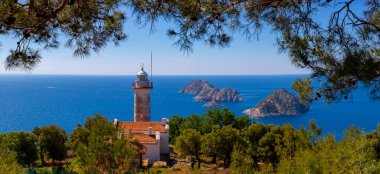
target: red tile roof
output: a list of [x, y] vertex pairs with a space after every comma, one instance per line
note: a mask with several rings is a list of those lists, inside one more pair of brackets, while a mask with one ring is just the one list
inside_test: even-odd
[[149, 127], [152, 127], [152, 132], [155, 134], [156, 131], [163, 132], [167, 132], [164, 125], [162, 125], [162, 122], [119, 122], [118, 125], [120, 128], [124, 129], [125, 132], [147, 132]]
[[136, 140], [141, 143], [156, 143], [155, 135], [150, 136], [146, 134], [132, 134], [132, 139]]

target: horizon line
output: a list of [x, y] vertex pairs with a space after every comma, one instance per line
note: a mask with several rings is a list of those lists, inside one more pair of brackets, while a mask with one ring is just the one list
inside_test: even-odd
[[[153, 76], [267, 76], [294, 75], [312, 75], [309, 73], [286, 73], [284, 74], [156, 74]], [[0, 75], [48, 75], [67, 76], [134, 76], [137, 74], [72, 74], [56, 73], [58, 74], [52, 73], [0, 73]]]

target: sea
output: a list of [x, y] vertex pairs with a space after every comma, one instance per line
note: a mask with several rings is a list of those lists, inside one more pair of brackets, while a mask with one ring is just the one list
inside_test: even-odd
[[[57, 124], [69, 133], [79, 124], [83, 124], [87, 117], [97, 114], [107, 116], [109, 120], [117, 119], [121, 121], [132, 121], [134, 103], [132, 83], [136, 78], [135, 76], [69, 75], [4, 75], [0, 76], [0, 132], [25, 131], [31, 131], [35, 127]], [[196, 102], [192, 99], [195, 95], [179, 93], [180, 89], [192, 81], [198, 79], [207, 81], [220, 89], [228, 87], [237, 89], [245, 100], [241, 102], [234, 102], [224, 103], [224, 107], [232, 111], [238, 116], [244, 115], [243, 111], [254, 106], [276, 89], [285, 88], [294, 94], [290, 86], [295, 79], [306, 77], [308, 75], [241, 75], [195, 76], [191, 75], [185, 76], [152, 76], [154, 88], [151, 93], [151, 119], [158, 122], [163, 118], [170, 118], [175, 115], [186, 117], [192, 114], [203, 114], [208, 108], [202, 106], [204, 102]], [[377, 129], [377, 125], [380, 121], [380, 101], [374, 101], [368, 98], [368, 90], [360, 87], [349, 99], [334, 103], [328, 104], [323, 101], [314, 102], [311, 106], [311, 110], [303, 115], [291, 116], [282, 116], [259, 118], [252, 119], [251, 121], [271, 124], [282, 125], [288, 123], [298, 129], [301, 126], [308, 127], [310, 121], [314, 119], [324, 135], [333, 134], [339, 139], [343, 136], [344, 130], [353, 125], [362, 129], [367, 132]]]

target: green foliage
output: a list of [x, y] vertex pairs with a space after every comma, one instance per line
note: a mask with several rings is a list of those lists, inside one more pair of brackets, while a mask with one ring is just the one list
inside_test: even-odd
[[200, 159], [202, 142], [201, 139], [201, 134], [195, 130], [193, 129], [183, 129], [185, 130], [181, 131], [181, 135], [176, 138], [175, 148], [182, 154], [180, 155], [187, 155], [192, 156], [192, 168], [194, 165], [194, 157], [198, 162], [198, 168], [200, 168], [200, 163], [201, 163]]
[[[181, 120], [185, 125], [178, 125], [179, 121], [176, 121], [176, 125], [181, 133], [176, 139], [176, 149], [183, 155], [188, 155], [192, 156], [192, 166], [198, 160], [200, 155], [204, 155], [213, 158], [213, 164], [217, 158], [223, 160], [225, 169], [229, 167], [233, 173], [251, 173], [254, 171], [260, 173], [272, 173], [276, 172], [283, 173], [300, 173], [318, 171], [322, 171], [321, 166], [326, 166], [326, 170], [330, 171], [334, 171], [332, 165], [328, 166], [332, 161], [326, 160], [324, 164], [315, 163], [322, 159], [312, 153], [320, 152], [325, 148], [324, 155], [329, 154], [332, 159], [338, 157], [330, 155], [339, 153], [342, 154], [349, 152], [337, 152], [336, 145], [335, 138], [331, 136], [323, 138], [320, 137], [322, 130], [314, 120], [310, 121], [310, 130], [303, 127], [298, 130], [294, 129], [291, 125], [287, 124], [282, 126], [270, 125], [265, 125], [257, 122], [249, 123], [248, 117], [234, 117], [233, 114], [222, 114], [224, 111], [209, 110], [201, 117], [197, 115], [193, 115], [188, 118], [181, 118], [176, 117], [175, 120]], [[368, 154], [373, 154], [365, 157], [377, 158], [376, 153], [380, 146], [380, 134], [375, 132], [365, 136], [372, 137], [371, 143], [367, 143], [366, 149], [373, 149], [368, 151]], [[208, 132], [201, 128], [202, 126], [213, 128]], [[293, 163], [297, 163], [298, 166], [294, 167]], [[195, 129], [188, 128], [194, 126]], [[342, 157], [341, 161], [346, 157]], [[378, 163], [370, 163], [373, 165]]]
[[194, 114], [191, 115], [185, 118], [181, 125], [181, 130], [184, 129], [194, 129], [201, 133], [202, 134], [206, 133], [211, 131], [211, 125], [206, 121], [205, 117]]
[[[18, 68], [29, 71], [36, 67], [40, 61], [41, 57], [38, 50], [59, 48], [60, 42], [64, 39], [66, 47], [74, 49], [73, 55], [81, 57], [90, 55], [91, 51], [98, 52], [110, 42], [118, 45], [120, 41], [125, 39], [126, 35], [123, 31], [123, 23], [125, 20], [125, 14], [119, 10], [125, 1], [113, 0], [115, 1], [104, 0], [100, 1], [90, 0], [83, 1], [75, 0], [68, 0], [54, 1], [46, 0], [32, 1], [34, 0], [27, 1], [1, 0], [0, 5], [0, 36], [2, 36], [18, 38], [16, 48], [10, 50], [10, 53], [5, 62], [7, 69], [13, 69]], [[59, 37], [59, 35], [65, 35], [65, 37]]]
[[250, 120], [249, 116], [241, 116], [239, 117], [235, 117], [234, 123], [232, 124], [234, 128], [235, 128], [239, 130], [241, 130], [250, 125]]
[[84, 144], [88, 145], [87, 138], [89, 136], [90, 132], [89, 128], [83, 128], [82, 125], [78, 124], [76, 128], [74, 129], [72, 133], [70, 133], [70, 138], [67, 143], [70, 148], [71, 149], [75, 151], [76, 151], [80, 144]]
[[367, 138], [367, 137], [361, 129], [351, 127], [345, 131], [345, 135], [341, 141], [337, 142], [334, 137], [330, 135], [321, 139], [316, 145], [311, 148], [304, 149], [297, 151], [294, 158], [285, 158], [279, 163], [278, 170], [279, 173], [378, 173], [379, 171], [380, 164], [378, 160], [375, 156], [376, 152], [371, 147], [372, 140]]
[[[261, 156], [258, 151], [259, 146], [259, 142], [264, 135], [269, 131], [269, 127], [264, 125], [260, 123], [253, 123], [248, 127], [242, 130], [240, 134], [243, 141], [240, 142], [239, 147], [246, 147], [244, 148], [240, 148], [234, 149], [238, 151], [234, 153], [236, 158], [237, 156], [238, 158], [238, 154], [240, 154], [244, 156], [249, 156], [253, 162], [252, 164], [251, 168], [258, 168], [258, 162], [261, 161]], [[234, 166], [238, 166], [239, 165], [234, 162], [238, 162], [233, 159], [232, 158], [232, 162]]]
[[205, 116], [210, 125], [217, 125], [221, 127], [228, 126], [226, 125], [231, 125], [234, 121], [235, 120], [235, 116], [233, 112], [228, 110], [227, 108], [223, 108], [223, 110], [216, 109], [210, 110], [212, 109], [208, 109], [205, 114]]
[[193, 129], [184, 129], [181, 134], [177, 139], [175, 144], [177, 149], [178, 149], [181, 154], [186, 155], [198, 156], [200, 155], [202, 140], [201, 142], [201, 137], [200, 133]]
[[77, 156], [76, 162], [79, 164], [79, 170], [85, 173], [125, 173], [133, 168], [132, 160], [137, 156], [137, 150], [133, 148], [130, 138], [123, 135], [113, 123], [108, 121], [106, 117], [97, 114], [93, 117], [87, 117], [84, 127], [79, 126], [73, 131], [72, 136], [69, 141], [74, 149]]
[[235, 145], [235, 146], [231, 156], [232, 160], [232, 162], [230, 168], [233, 174], [250, 174], [255, 172], [253, 171], [256, 171], [254, 167], [252, 167], [256, 165], [254, 160], [253, 159], [250, 154], [246, 153], [241, 153], [246, 150], [244, 149], [245, 147], [240, 144]]
[[213, 157], [214, 159], [213, 163], [215, 163], [216, 157], [219, 156], [219, 152], [217, 150], [220, 145], [221, 141], [220, 134], [220, 127], [216, 125], [213, 127], [211, 132], [202, 136], [202, 144], [201, 149], [203, 154]]
[[56, 160], [63, 160], [66, 158], [67, 154], [67, 148], [65, 144], [67, 138], [65, 130], [64, 130], [56, 125], [49, 125], [51, 126], [38, 127], [33, 130], [33, 134], [34, 132], [38, 137], [38, 147], [39, 149], [41, 162], [44, 164], [45, 153], [47, 157], [53, 160], [53, 162]]
[[183, 118], [179, 116], [174, 116], [170, 119], [169, 123], [170, 129], [169, 128], [169, 133], [170, 137], [169, 138], [169, 142], [170, 144], [174, 144], [175, 142], [176, 137], [178, 137], [179, 136], [181, 132], [180, 133], [181, 129], [181, 126], [184, 121], [184, 118]]
[[202, 135], [210, 133], [215, 125], [221, 128], [226, 126], [231, 125], [235, 128], [240, 130], [250, 125], [250, 121], [248, 116], [242, 116], [238, 117], [231, 111], [226, 108], [222, 110], [216, 109], [211, 110], [211, 109], [207, 110], [202, 116], [194, 114], [187, 117], [183, 118], [179, 116], [173, 116], [170, 120], [169, 125], [170, 123], [170, 143], [174, 143], [176, 138], [180, 134], [181, 130], [188, 129], [194, 129], [198, 131]]
[[11, 174], [16, 174], [20, 173], [21, 167], [17, 162], [17, 158], [16, 160], [17, 155], [14, 151], [10, 151], [9, 146], [8, 148], [9, 141], [8, 136], [4, 134], [0, 134], [0, 170], [2, 173]]
[[374, 157], [378, 160], [380, 160], [380, 124], [377, 125], [377, 130], [373, 130], [372, 132], [367, 134], [367, 137], [370, 141], [371, 146], [374, 152], [375, 152]]
[[38, 159], [37, 142], [37, 136], [34, 134], [30, 132], [12, 132], [8, 134], [10, 142], [9, 147], [10, 150], [16, 153], [16, 158], [19, 164], [24, 165], [28, 165], [26, 166], [30, 167], [32, 163]]
[[232, 125], [229, 125], [222, 128], [221, 129], [219, 133], [219, 141], [221, 141], [217, 144], [217, 148], [215, 150], [218, 154], [218, 156], [224, 159], [224, 168], [228, 168], [231, 162], [231, 156], [234, 146], [239, 140], [239, 132], [237, 129], [233, 128], [232, 129]]
[[[272, 173], [276, 169], [278, 164], [285, 166], [289, 165], [288, 161], [293, 159], [299, 151], [312, 147], [313, 137], [315, 139], [314, 130], [320, 130], [315, 124], [315, 122], [311, 122], [313, 129], [311, 130], [305, 130], [303, 129], [298, 131], [288, 124], [282, 126], [268, 125], [264, 125], [260, 123], [253, 123], [248, 127], [242, 130], [240, 134], [240, 141], [234, 146], [234, 150], [232, 153], [232, 160], [231, 169], [238, 174], [240, 172], [245, 173], [250, 170], [266, 173]], [[242, 168], [240, 168], [242, 163], [246, 165]]]
[[279, 127], [275, 126], [271, 126], [269, 130], [259, 141], [257, 151], [262, 159], [260, 160], [266, 163], [270, 163], [274, 164], [278, 163], [280, 159], [280, 155], [277, 152], [279, 151], [276, 149], [281, 147], [280, 140], [282, 136], [282, 133]]
[[[299, 96], [301, 102], [305, 104], [308, 104], [312, 102], [315, 98], [313, 93], [313, 89], [311, 86], [311, 79], [309, 78], [304, 79], [298, 78], [296, 80], [291, 86], [294, 91], [296, 91]], [[322, 96], [318, 93], [315, 95], [320, 96]]]

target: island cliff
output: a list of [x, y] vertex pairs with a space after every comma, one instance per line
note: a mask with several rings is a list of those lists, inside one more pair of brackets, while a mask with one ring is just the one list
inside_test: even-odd
[[239, 92], [232, 88], [224, 88], [218, 92], [214, 97], [213, 99], [217, 101], [243, 101], [243, 99], [240, 94]]
[[310, 109], [307, 105], [301, 103], [298, 98], [293, 95], [284, 89], [281, 88], [273, 92], [267, 97], [254, 107], [250, 109], [245, 110], [244, 113], [253, 117], [277, 116], [280, 115], [297, 115], [305, 113]]
[[215, 87], [207, 82], [202, 80], [194, 80], [185, 87], [183, 87], [180, 91], [180, 93], [197, 94], [201, 93], [199, 92], [205, 91], [210, 89], [214, 89]]
[[205, 104], [204, 106], [219, 106], [221, 102], [226, 101], [230, 102], [243, 101], [243, 99], [238, 91], [234, 89], [230, 88], [224, 88], [220, 90], [206, 81], [200, 80], [194, 80], [180, 90], [181, 93], [196, 94], [196, 95], [193, 100], [200, 101], [213, 101], [215, 102], [210, 102]]

